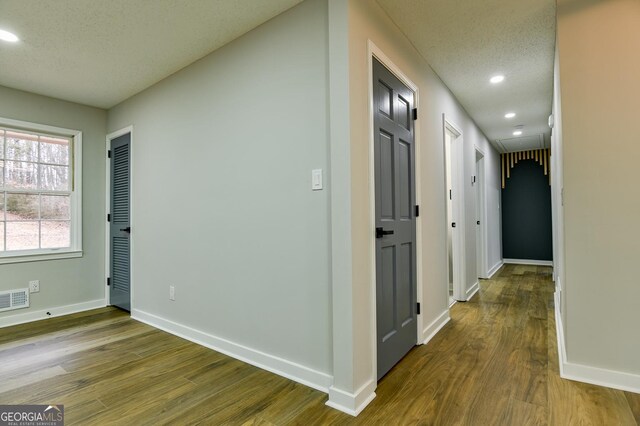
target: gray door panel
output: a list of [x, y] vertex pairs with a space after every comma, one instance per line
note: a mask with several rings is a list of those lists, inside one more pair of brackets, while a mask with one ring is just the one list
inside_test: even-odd
[[130, 311], [130, 134], [126, 134], [111, 141], [111, 204], [110, 209], [111, 213], [110, 232], [110, 274], [111, 278], [110, 295], [110, 301], [111, 305]]
[[386, 374], [416, 343], [416, 329], [415, 216], [414, 126], [412, 116], [414, 94], [374, 58], [373, 72], [374, 80], [374, 105], [376, 228], [381, 228], [386, 234], [376, 236], [376, 293], [378, 380]]

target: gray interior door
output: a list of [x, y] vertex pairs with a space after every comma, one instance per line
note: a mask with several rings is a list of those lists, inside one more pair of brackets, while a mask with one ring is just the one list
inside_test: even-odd
[[110, 301], [111, 305], [130, 311], [130, 184], [130, 148], [131, 134], [126, 134], [111, 141], [111, 178], [110, 235]]
[[375, 160], [376, 236], [377, 362], [378, 379], [385, 375], [417, 342], [416, 308], [415, 187], [414, 155], [415, 151], [413, 111], [414, 93], [374, 58], [373, 70]]

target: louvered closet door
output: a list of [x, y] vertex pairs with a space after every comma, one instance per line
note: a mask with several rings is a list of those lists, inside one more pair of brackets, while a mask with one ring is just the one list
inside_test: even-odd
[[110, 238], [111, 277], [110, 282], [110, 304], [130, 312], [130, 138], [130, 134], [126, 134], [111, 141], [111, 213]]

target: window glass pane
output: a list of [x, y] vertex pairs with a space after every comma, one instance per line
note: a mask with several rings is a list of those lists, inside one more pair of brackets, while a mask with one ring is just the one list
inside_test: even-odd
[[35, 194], [22, 194], [8, 193], [6, 197], [6, 220], [24, 220], [39, 219], [39, 195]]
[[5, 184], [6, 188], [15, 189], [37, 189], [37, 172], [38, 168], [36, 163], [31, 163], [12, 161], [5, 161]]
[[40, 162], [61, 165], [69, 165], [69, 141], [65, 139], [58, 139], [41, 137], [40, 148]]
[[70, 196], [48, 195], [41, 195], [41, 219], [49, 219], [70, 220]]
[[48, 136], [26, 130], [13, 130], [0, 127], [0, 252], [5, 252], [6, 256], [16, 255], [12, 251], [71, 248], [72, 221], [76, 219], [71, 210], [73, 173], [73, 138], [62, 136]]
[[6, 158], [9, 159], [34, 162], [38, 162], [38, 147], [37, 136], [12, 132], [6, 132]]
[[70, 221], [41, 221], [41, 248], [66, 248], [70, 247]]
[[6, 222], [6, 251], [15, 250], [20, 250], [39, 249], [39, 224], [36, 220], [35, 222]]
[[44, 190], [59, 191], [69, 191], [69, 166], [62, 166], [40, 165], [40, 189]]

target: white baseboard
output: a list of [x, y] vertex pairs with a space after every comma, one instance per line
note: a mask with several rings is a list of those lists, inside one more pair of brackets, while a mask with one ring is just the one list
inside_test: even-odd
[[479, 290], [479, 283], [477, 280], [472, 286], [472, 287], [467, 290], [466, 293], [466, 300], [469, 301]]
[[640, 394], [640, 375], [611, 370], [569, 362], [567, 358], [562, 318], [559, 311], [559, 296], [557, 291], [554, 297], [555, 303], [556, 329], [557, 333], [560, 375], [562, 378], [591, 384]]
[[284, 377], [323, 392], [328, 393], [333, 380], [332, 376], [285, 359], [241, 345], [207, 333], [157, 316], [134, 308], [131, 313], [132, 318], [157, 328], [247, 363]]
[[489, 270], [488, 275], [488, 279], [491, 279], [498, 271], [503, 265], [504, 264], [503, 260], [501, 260], [498, 262]]
[[542, 260], [520, 259], [510, 259], [506, 258], [504, 259], [503, 260], [504, 264], [516, 264], [523, 265], [544, 266], [553, 266], [553, 261]]
[[74, 304], [55, 307], [34, 311], [29, 311], [29, 308], [16, 314], [0, 318], [0, 328], [36, 321], [85, 311], [105, 307], [107, 302], [103, 299], [98, 299], [90, 301]]
[[423, 344], [427, 344], [450, 320], [449, 310], [448, 309], [443, 312], [432, 322], [423, 330]]
[[325, 403], [328, 406], [355, 417], [376, 397], [375, 390], [377, 383], [375, 380], [371, 380], [354, 393], [349, 393], [332, 386], [329, 389], [329, 400]]

